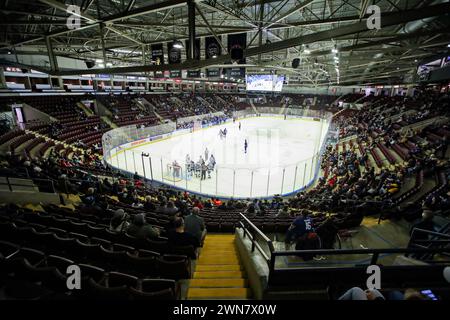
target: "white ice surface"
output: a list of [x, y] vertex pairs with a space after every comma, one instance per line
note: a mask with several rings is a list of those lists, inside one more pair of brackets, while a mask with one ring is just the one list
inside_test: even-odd
[[[219, 126], [215, 126], [139, 146], [113, 157], [112, 164], [130, 172], [137, 172], [143, 176], [144, 172], [141, 155], [142, 152], [149, 153], [151, 160], [151, 171], [149, 158], [144, 158], [145, 176], [192, 192], [223, 197], [245, 198], [250, 197], [264, 197], [276, 194], [288, 194], [305, 186], [314, 178], [317, 162], [317, 157], [313, 157], [320, 149], [329, 126], [325, 121], [320, 122], [305, 118], [298, 118], [285, 120], [281, 117], [266, 117], [262, 116], [240, 120], [242, 127], [238, 128], [239, 120], [234, 123], [230, 122]], [[182, 166], [184, 176], [186, 153], [196, 162], [203, 155], [206, 147], [216, 160], [216, 169], [209, 178], [200, 182], [199, 178], [182, 179], [176, 182], [171, 179], [167, 179], [167, 164], [171, 164], [175, 160]], [[220, 139], [219, 130], [225, 128], [228, 132], [226, 139]], [[244, 154], [244, 142], [246, 138], [248, 142], [248, 152]]]

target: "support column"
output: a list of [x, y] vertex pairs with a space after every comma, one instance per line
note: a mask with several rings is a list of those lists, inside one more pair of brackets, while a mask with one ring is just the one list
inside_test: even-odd
[[194, 0], [188, 0], [187, 4], [188, 8], [188, 19], [189, 39], [189, 47], [187, 52], [188, 54], [188, 60], [190, 59], [194, 59], [195, 55], [195, 40], [196, 36], [195, 27], [195, 4]]
[[46, 36], [45, 39], [47, 50], [49, 58], [50, 65], [51, 71], [57, 71], [59, 70], [56, 56], [54, 54], [53, 47], [51, 42], [51, 38], [48, 36]]
[[58, 76], [57, 78], [58, 82], [58, 86], [62, 89], [64, 88], [64, 85], [63, 80], [61, 76]]
[[0, 88], [5, 88], [7, 87], [6, 83], [6, 79], [4, 73], [4, 68], [2, 67], [0, 67]]
[[104, 24], [102, 23], [99, 24], [100, 29], [101, 39], [102, 52], [103, 58], [103, 62], [106, 68], [106, 66], [107, 60], [105, 47], [104, 34]]
[[[264, 5], [265, 0], [261, 0], [260, 3], [259, 19], [258, 28], [259, 32], [258, 45], [261, 46], [262, 46], [263, 34], [263, 25], [264, 13], [264, 9], [265, 3]], [[258, 64], [262, 63], [261, 62], [261, 54], [258, 54]]]
[[146, 63], [146, 56], [145, 58], [146, 52], [146, 45], [142, 45], [142, 65], [145, 65]]

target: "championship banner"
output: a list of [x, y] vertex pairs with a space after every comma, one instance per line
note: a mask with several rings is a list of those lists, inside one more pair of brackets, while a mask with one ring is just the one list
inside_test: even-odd
[[[200, 60], [200, 40], [198, 37], [196, 40], [195, 38], [194, 49], [194, 60]], [[188, 70], [187, 73], [187, 77], [190, 78], [200, 78], [200, 70]], [[186, 40], [186, 55], [187, 57], [189, 55], [188, 50], [189, 52], [189, 47], [190, 41], [188, 40]]]
[[[159, 66], [164, 64], [163, 44], [154, 44], [152, 45], [151, 46], [151, 55], [152, 63]], [[160, 78], [164, 77], [163, 72], [161, 71], [157, 71], [153, 73], [155, 78]]]
[[151, 45], [151, 52], [152, 62], [156, 65], [163, 65], [164, 63], [163, 44], [155, 44]]

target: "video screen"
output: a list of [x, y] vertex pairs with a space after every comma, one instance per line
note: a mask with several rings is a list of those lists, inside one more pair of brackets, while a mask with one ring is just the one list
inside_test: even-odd
[[277, 92], [281, 92], [284, 81], [284, 76], [281, 76], [266, 74], [264, 75], [246, 75], [246, 87], [247, 91], [266, 91], [270, 92], [274, 91]]

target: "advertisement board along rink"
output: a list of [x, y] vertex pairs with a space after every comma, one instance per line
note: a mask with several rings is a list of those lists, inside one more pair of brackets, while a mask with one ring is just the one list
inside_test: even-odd
[[[311, 183], [319, 167], [319, 154], [326, 137], [329, 123], [325, 120], [303, 117], [264, 116], [245, 118], [235, 122], [229, 121], [223, 124], [209, 127], [194, 131], [190, 130], [181, 130], [159, 137], [152, 141], [143, 140], [122, 146], [121, 150], [112, 150], [112, 158], [107, 161], [115, 167], [132, 173], [136, 172], [141, 176], [195, 193], [226, 198], [268, 197], [278, 194], [289, 194], [302, 188]], [[201, 155], [204, 159], [206, 147], [208, 151], [208, 157], [213, 154], [216, 162], [215, 168], [206, 175], [206, 179], [202, 180], [189, 172], [186, 166], [186, 154], [195, 162], [199, 161]], [[220, 137], [219, 131], [227, 128], [227, 138]], [[176, 171], [172, 170], [174, 165], [179, 165], [181, 170]], [[248, 143], [247, 153], [243, 148], [246, 139]], [[148, 153], [149, 157], [141, 156]]]

